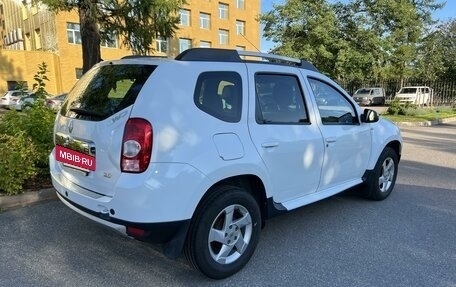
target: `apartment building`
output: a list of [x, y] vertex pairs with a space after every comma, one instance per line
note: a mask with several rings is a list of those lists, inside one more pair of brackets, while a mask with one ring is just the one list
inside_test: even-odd
[[[56, 94], [69, 91], [74, 84], [82, 76], [82, 55], [79, 18], [76, 11], [55, 13], [48, 10], [46, 6], [38, 4], [31, 0], [16, 1], [12, 0], [0, 0], [0, 92], [15, 88], [20, 83], [24, 83], [31, 88], [34, 76], [40, 63], [46, 62], [49, 71], [47, 75], [50, 80], [46, 87], [49, 93]], [[157, 38], [154, 49], [150, 54], [155, 55], [174, 57], [184, 50], [193, 47], [231, 48], [245, 50], [256, 50], [260, 48], [260, 24], [255, 20], [260, 12], [260, 0], [188, 0], [179, 12], [180, 22], [175, 37], [171, 39]], [[112, 36], [108, 41], [104, 41], [101, 45], [101, 56], [103, 60], [116, 59], [133, 53], [125, 47], [119, 37]]]

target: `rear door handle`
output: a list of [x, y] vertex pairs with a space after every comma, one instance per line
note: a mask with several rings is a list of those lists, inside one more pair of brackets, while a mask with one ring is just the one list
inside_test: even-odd
[[325, 139], [326, 143], [332, 143], [336, 142], [336, 137], [330, 137]]
[[277, 142], [264, 142], [266, 143], [262, 143], [261, 146], [264, 148], [271, 148], [276, 147], [280, 144]]

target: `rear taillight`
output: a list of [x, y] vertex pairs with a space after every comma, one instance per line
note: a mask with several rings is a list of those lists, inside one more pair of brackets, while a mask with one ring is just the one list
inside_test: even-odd
[[147, 120], [139, 118], [132, 118], [127, 121], [125, 126], [122, 143], [121, 166], [121, 172], [140, 173], [146, 170], [149, 164], [151, 155], [153, 134], [151, 125]]

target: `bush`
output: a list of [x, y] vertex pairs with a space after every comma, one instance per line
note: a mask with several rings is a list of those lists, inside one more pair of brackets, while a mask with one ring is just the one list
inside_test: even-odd
[[408, 102], [404, 104], [405, 105], [400, 104], [399, 100], [395, 99], [390, 104], [387, 110], [387, 114], [392, 115], [396, 115], [413, 116], [417, 115], [419, 112], [417, 105], [408, 103]]
[[399, 111], [401, 107], [400, 103], [398, 99], [392, 100], [387, 110], [387, 114], [392, 115], [398, 115]]
[[15, 111], [10, 111], [3, 115], [2, 121], [0, 124], [0, 133], [12, 136], [22, 133], [34, 144], [37, 153], [37, 157], [34, 163], [37, 168], [40, 175], [45, 175], [49, 174], [48, 163], [48, 157], [53, 147], [53, 125], [55, 117], [54, 112], [45, 106], [44, 101], [37, 101], [31, 108], [23, 113], [19, 113]]
[[11, 195], [19, 193], [25, 181], [36, 174], [35, 162], [36, 162], [38, 155], [35, 146], [30, 138], [28, 138], [23, 132], [12, 136], [13, 135], [0, 134], [0, 150], [2, 151], [0, 154], [0, 179], [0, 191], [6, 192], [6, 194]]

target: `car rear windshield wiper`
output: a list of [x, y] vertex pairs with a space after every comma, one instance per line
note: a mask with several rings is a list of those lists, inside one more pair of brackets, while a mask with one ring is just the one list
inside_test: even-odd
[[79, 115], [87, 116], [91, 116], [95, 117], [102, 118], [106, 115], [95, 112], [80, 108], [70, 108], [70, 111], [74, 112]]

